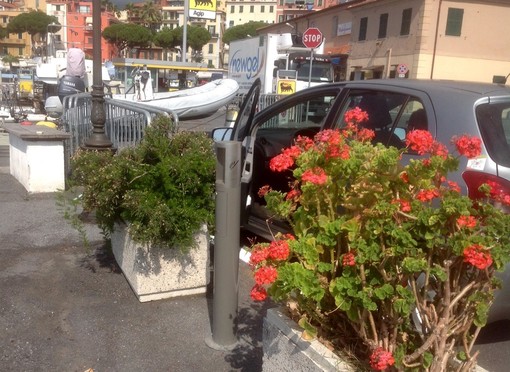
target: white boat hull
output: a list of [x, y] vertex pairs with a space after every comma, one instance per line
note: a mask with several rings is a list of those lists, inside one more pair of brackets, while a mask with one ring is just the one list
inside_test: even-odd
[[143, 100], [137, 99], [137, 94], [113, 94], [113, 99], [135, 102], [173, 111], [178, 115], [179, 119], [210, 115], [233, 100], [239, 89], [237, 82], [231, 79], [219, 79], [195, 88], [171, 92], [159, 92], [153, 93], [153, 98], [149, 100]]

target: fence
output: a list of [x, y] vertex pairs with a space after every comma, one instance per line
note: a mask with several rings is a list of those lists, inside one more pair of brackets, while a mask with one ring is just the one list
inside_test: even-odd
[[[144, 129], [149, 125], [156, 115], [161, 115], [171, 117], [176, 125], [178, 125], [178, 118], [176, 114], [171, 111], [127, 101], [120, 101], [105, 97], [105, 112], [106, 116], [105, 127], [105, 133], [116, 149], [133, 146], [139, 143], [142, 137]], [[80, 93], [64, 97], [63, 102], [63, 113], [60, 119], [64, 130], [72, 135], [66, 147], [70, 157], [79, 148], [84, 145], [85, 141], [89, 138], [92, 132], [91, 117], [91, 112], [92, 102], [90, 93]]]

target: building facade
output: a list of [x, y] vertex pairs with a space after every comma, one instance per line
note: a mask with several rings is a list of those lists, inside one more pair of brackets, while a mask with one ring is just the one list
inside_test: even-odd
[[350, 72], [358, 76], [365, 75], [366, 78], [390, 77], [399, 75], [399, 66], [409, 78], [422, 78], [464, 80], [491, 82], [494, 75], [507, 75], [510, 71], [510, 35], [507, 24], [510, 14], [510, 2], [502, 0], [381, 0], [368, 4], [352, 8], [353, 27], [349, 65]]
[[[21, 33], [19, 34], [10, 34], [4, 39], [0, 40], [0, 55], [2, 56], [11, 55], [17, 57], [28, 59], [37, 52], [42, 53], [42, 48], [36, 43], [33, 51], [32, 49], [31, 36], [27, 33]], [[46, 0], [27, 0], [25, 1], [20, 1], [0, 2], [0, 27], [6, 28], [11, 19], [22, 13], [32, 11], [39, 10], [44, 11], [46, 6]], [[39, 46], [40, 50], [36, 50]]]
[[309, 27], [316, 27], [320, 29], [325, 38], [325, 52], [341, 63], [336, 68], [339, 80], [403, 77], [461, 80], [491, 82], [494, 75], [507, 76], [510, 72], [510, 35], [507, 31], [507, 20], [510, 16], [510, 1], [500, 0], [355, 0], [333, 6], [320, 11], [293, 18], [283, 23], [279, 23], [257, 30], [261, 33], [291, 32], [300, 35]]
[[[93, 49], [99, 46], [93, 45], [93, 30], [94, 28], [92, 15], [93, 7], [93, 2], [89, 2], [76, 0], [46, 0], [46, 14], [57, 17], [61, 27], [58, 31], [52, 32], [53, 28], [49, 25], [48, 40], [48, 50], [50, 54], [55, 55], [60, 50], [66, 50], [73, 47], [82, 49], [88, 58], [93, 58]], [[108, 43], [102, 37], [101, 42], [102, 57], [104, 61], [113, 58], [116, 54], [112, 45]], [[101, 30], [118, 21], [112, 12], [102, 10], [101, 15]]]
[[250, 21], [255, 21], [264, 22], [270, 24], [277, 22], [277, 7], [278, 3], [277, 0], [261, 0], [248, 2], [241, 0], [225, 0], [226, 26], [228, 28], [241, 25], [249, 22]]

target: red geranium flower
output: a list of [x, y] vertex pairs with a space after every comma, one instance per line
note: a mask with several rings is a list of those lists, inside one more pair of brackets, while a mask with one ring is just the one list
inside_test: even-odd
[[263, 197], [268, 193], [271, 189], [269, 185], [265, 185], [260, 188], [258, 192], [258, 196], [262, 198]]
[[465, 227], [469, 228], [473, 228], [476, 227], [477, 223], [477, 221], [475, 217], [471, 216], [463, 216], [465, 215], [461, 216], [457, 219], [457, 226], [460, 228]]
[[345, 254], [344, 253], [342, 260], [342, 265], [345, 266], [355, 266], [355, 256], [354, 252], [349, 252]]
[[283, 240], [279, 240], [277, 241], [273, 241], [270, 243], [268, 255], [270, 259], [282, 261], [287, 259], [290, 253], [290, 249], [287, 241]]
[[305, 182], [309, 182], [317, 185], [321, 185], [326, 183], [328, 178], [326, 173], [325, 172], [322, 168], [316, 167], [317, 168], [307, 170], [303, 173], [302, 177], [302, 181]]
[[260, 285], [269, 284], [273, 283], [277, 278], [277, 269], [271, 266], [260, 267], [256, 272], [255, 270], [254, 276], [255, 282]]
[[256, 265], [268, 259], [269, 254], [269, 250], [267, 246], [268, 245], [257, 245], [253, 247], [253, 248], [250, 255], [250, 264], [252, 265]]
[[460, 154], [469, 158], [475, 158], [481, 154], [481, 142], [480, 138], [476, 137], [470, 137], [466, 135], [454, 138], [454, 143], [459, 153]]
[[266, 299], [267, 297], [267, 292], [264, 287], [263, 287], [259, 285], [255, 285], [252, 289], [250, 293], [251, 298], [255, 301], [262, 301]]
[[432, 147], [434, 144], [434, 140], [430, 132], [423, 130], [413, 130], [407, 134], [406, 139], [406, 145], [416, 152], [421, 155], [431, 152]]
[[349, 110], [345, 113], [344, 118], [345, 123], [350, 124], [359, 124], [369, 119], [368, 114], [367, 112], [362, 110], [358, 107], [356, 107], [350, 110]]
[[491, 265], [493, 261], [489, 251], [482, 246], [478, 244], [474, 244], [465, 248], [463, 253], [464, 257], [464, 261], [472, 265], [481, 270], [483, 270]]
[[370, 366], [375, 370], [381, 371], [386, 369], [395, 363], [394, 357], [391, 352], [385, 350], [381, 347], [377, 347], [374, 351], [370, 357]]
[[451, 190], [455, 191], [459, 193], [461, 192], [461, 188], [460, 187], [456, 182], [452, 181], [447, 181], [447, 183]]
[[432, 200], [434, 198], [439, 196], [439, 192], [435, 189], [430, 189], [428, 190], [420, 190], [417, 195], [416, 198], [421, 201], [424, 202]]
[[270, 161], [269, 166], [271, 170], [277, 172], [281, 172], [287, 170], [293, 166], [294, 164], [294, 159], [290, 156], [287, 154], [283, 153], [273, 157]]
[[301, 194], [299, 190], [293, 189], [289, 191], [286, 196], [286, 200], [293, 200], [299, 198], [300, 194]]

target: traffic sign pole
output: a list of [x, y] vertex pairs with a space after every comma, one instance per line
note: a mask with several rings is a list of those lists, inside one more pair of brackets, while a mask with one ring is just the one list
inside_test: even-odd
[[313, 58], [313, 53], [314, 49], [312, 48], [311, 47], [310, 57], [309, 72], [309, 76], [308, 87], [312, 86], [311, 85], [312, 70]]
[[303, 35], [303, 45], [308, 48], [310, 48], [310, 55], [309, 74], [309, 78], [308, 87], [312, 86], [311, 85], [312, 70], [313, 60], [313, 53], [314, 49], [321, 45], [323, 41], [323, 35], [319, 29], [314, 27], [309, 27], [311, 28], [306, 29]]

